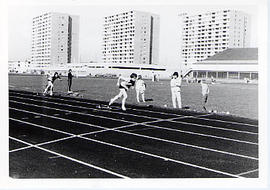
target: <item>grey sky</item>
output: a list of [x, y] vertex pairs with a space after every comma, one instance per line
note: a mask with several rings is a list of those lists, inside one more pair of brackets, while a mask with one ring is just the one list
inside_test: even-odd
[[80, 15], [80, 53], [81, 61], [88, 61], [92, 60], [97, 61], [101, 61], [101, 49], [103, 17], [113, 14], [131, 10], [137, 10], [150, 12], [160, 15], [160, 64], [165, 64], [169, 66], [174, 65], [180, 62], [181, 44], [181, 21], [178, 15], [183, 12], [194, 14], [201, 12], [202, 13], [211, 10], [229, 9], [240, 10], [247, 13], [251, 16], [251, 47], [257, 47], [257, 7], [251, 6], [208, 6], [204, 5], [182, 6], [179, 5], [175, 6], [147, 6], [142, 4], [141, 6], [93, 6], [89, 5], [85, 6], [65, 6], [61, 5], [55, 6], [50, 6], [46, 5], [42, 6], [34, 6], [26, 5], [14, 6], [9, 6], [8, 13], [8, 46], [9, 60], [24, 60], [31, 57], [31, 40], [32, 18], [41, 14], [48, 12], [59, 12], [77, 15]]

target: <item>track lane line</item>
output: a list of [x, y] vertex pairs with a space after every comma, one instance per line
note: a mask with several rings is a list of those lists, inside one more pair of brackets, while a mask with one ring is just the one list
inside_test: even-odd
[[258, 125], [251, 124], [239, 122], [232, 121], [228, 121], [216, 119], [204, 118], [203, 117], [205, 116], [200, 117], [200, 119], [204, 120], [217, 121], [225, 123], [228, 123], [240, 125], [244, 125], [253, 127], [258, 128]]
[[[46, 106], [42, 106], [34, 104], [26, 103], [12, 100], [8, 100], [11, 102], [21, 104], [37, 107], [45, 108], [48, 109], [55, 110], [63, 112], [67, 112], [76, 114], [85, 115], [86, 115], [99, 118], [111, 120], [118, 121], [123, 121], [131, 123], [136, 123], [138, 122], [128, 121], [127, 121], [123, 119], [119, 119], [111, 118], [103, 116], [91, 114], [89, 114], [73, 111], [60, 109]], [[60, 115], [57, 113], [53, 115], [58, 116]]]
[[[240, 157], [254, 160], [258, 160], [258, 158], [249, 156], [242, 155], [234, 153], [223, 151], [218, 150], [209, 148], [203, 147], [198, 146], [184, 143], [176, 142], [178, 141], [173, 141], [165, 139], [154, 137], [146, 135], [143, 135], [131, 132], [115, 130], [115, 129], [110, 130], [113, 131], [118, 132], [135, 136], [151, 139], [156, 140], [173, 144], [182, 145], [180, 146], [185, 146], [193, 148], [205, 150], [218, 153]], [[89, 134], [82, 134], [78, 136], [82, 136], [87, 135]]]
[[34, 145], [39, 146], [48, 144], [62, 141], [68, 139], [76, 137], [76, 135], [72, 135], [72, 136], [67, 137], [54, 140], [41, 143], [31, 145], [31, 147], [29, 144], [29, 146], [16, 149], [10, 150], [9, 153], [15, 152], [27, 149], [34, 147]]
[[[129, 177], [125, 176], [109, 170], [93, 165], [79, 160], [71, 157], [67, 156], [64, 155], [48, 149], [41, 147], [28, 143], [28, 144], [33, 146], [33, 147], [50, 153], [61, 157], [72, 161], [89, 167], [94, 168], [101, 171], [114, 175], [118, 177], [126, 179], [130, 179]], [[17, 139], [13, 137], [10, 137], [11, 139], [16, 140], [20, 142], [24, 142], [24, 141]]]
[[221, 174], [226, 175], [233, 177], [240, 178], [244, 178], [241, 176], [237, 176], [239, 175], [232, 174], [225, 172], [220, 171], [197, 165], [181, 161], [173, 159], [166, 157], [160, 156], [153, 154], [137, 150], [121, 146], [110, 143], [109, 143], [102, 141], [97, 140], [85, 137], [80, 137], [80, 138], [95, 142], [118, 148], [141, 154], [165, 160], [165, 161], [169, 161], [189, 166], [196, 168], [197, 168]]
[[[199, 133], [193, 132], [180, 130], [163, 127], [161, 127], [150, 125], [149, 125], [150, 127], [157, 128], [161, 129], [166, 130], [172, 131], [185, 133], [195, 135], [201, 136], [214, 138], [219, 139], [231, 141], [243, 143], [255, 145], [258, 145], [258, 143], [248, 142], [250, 141], [245, 141], [229, 138], [212, 135], [210, 135]], [[10, 101], [12, 102], [27, 105], [37, 107], [42, 107], [47, 109], [51, 109], [64, 112], [68, 112], [83, 115], [88, 115], [92, 116], [92, 114], [88, 114], [77, 112], [65, 110], [62, 110], [57, 108], [53, 108], [45, 106], [41, 106], [33, 104], [19, 102], [11, 100]], [[111, 118], [103, 117], [102, 118], [110, 119]], [[111, 119], [113, 120], [120, 121], [117, 119]], [[135, 123], [137, 122], [129, 122], [131, 123]], [[138, 124], [140, 124], [140, 123], [136, 123]]]
[[150, 124], [147, 124], [147, 126], [154, 128], [156, 128], [166, 130], [178, 132], [190, 134], [201, 136], [214, 138], [219, 139], [231, 141], [236, 142], [244, 143], [254, 145], [258, 145], [258, 143], [252, 143], [254, 142], [240, 140], [234, 139], [223, 137], [212, 135], [210, 135], [199, 133], [189, 131], [185, 131], [177, 129], [173, 129], [165, 127], [161, 127]]
[[172, 120], [171, 122], [177, 123], [190, 124], [196, 126], [209, 128], [218, 129], [222, 130], [235, 132], [248, 134], [257, 135], [258, 135], [258, 133], [245, 131], [237, 130], [236, 129], [224, 128], [216, 127], [212, 125], [206, 125], [202, 124], [192, 123], [181, 121], [176, 121]]
[[88, 125], [89, 126], [98, 128], [103, 129], [110, 129], [108, 128], [107, 128], [96, 125], [91, 124], [78, 121], [68, 119], [60, 118], [62, 117], [57, 117], [49, 115], [39, 113], [25, 110], [15, 108], [11, 107], [8, 108], [11, 109], [22, 112], [29, 113], [36, 115], [38, 115], [51, 118], [60, 120], [65, 121], [67, 121], [80, 124], [84, 125]]
[[256, 169], [254, 170], [253, 170], [241, 173], [237, 174], [237, 175], [241, 176], [247, 174], [259, 171], [260, 170]]
[[[14, 94], [18, 94], [22, 96], [38, 97], [38, 98], [50, 100], [61, 100], [67, 102], [72, 102], [76, 103], [76, 102], [89, 105], [96, 106], [100, 105], [101, 104], [94, 103], [90, 103], [82, 101], [78, 101], [74, 99], [72, 100], [62, 98], [58, 97], [52, 97], [36, 95], [32, 95], [24, 94], [13, 92]], [[204, 113], [197, 115], [186, 115], [163, 112], [160, 112], [148, 110], [139, 109], [131, 108], [133, 110], [137, 110], [143, 112], [148, 112], [165, 115], [173, 115], [177, 117], [186, 117], [197, 118], [205, 116], [212, 115], [212, 113]], [[114, 110], [103, 110], [92, 108], [81, 106], [82, 107], [85, 109], [89, 109], [96, 110], [104, 112], [116, 113], [124, 115], [129, 115], [137, 117], [140, 117], [152, 119], [163, 119], [159, 117], [141, 115], [139, 114], [133, 114], [125, 112], [121, 112]], [[113, 106], [110, 107], [118, 108], [119, 107]], [[15, 97], [17, 96], [12, 96]], [[66, 105], [68, 104], [63, 104]], [[167, 118], [170, 119], [172, 118]], [[25, 97], [24, 99], [26, 99]], [[69, 103], [68, 105], [70, 105]]]
[[[135, 134], [137, 133], [132, 133], [125, 131], [115, 130], [112, 128], [99, 127], [104, 129], [108, 129], [108, 131], [113, 131], [126, 134], [142, 137], [156, 140], [170, 143], [180, 145], [194, 148], [199, 149], [215, 152], [221, 153], [223, 154], [235, 156], [245, 158], [256, 160], [258, 160], [259, 159], [254, 157], [238, 154], [225, 151], [218, 150], [205, 147], [202, 147], [185, 143], [175, 142], [177, 141], [172, 141], [164, 139], [153, 137], [145, 135]], [[82, 124], [88, 125], [87, 123], [79, 122]], [[32, 123], [36, 126], [40, 126], [37, 124], [36, 124]], [[26, 123], [33, 124], [29, 122], [28, 122]], [[78, 137], [82, 135], [77, 135]], [[69, 120], [73, 122], [75, 121]], [[20, 122], [24, 122], [26, 121], [22, 121]], [[132, 124], [130, 125], [134, 125], [136, 124]], [[122, 127], [126, 127], [128, 126], [124, 126]], [[70, 135], [74, 135], [72, 134], [70, 133]], [[31, 113], [35, 114], [34, 112]], [[15, 110], [17, 110], [16, 107]], [[28, 111], [27, 111], [25, 112], [30, 112]], [[62, 120], [67, 120], [65, 119], [64, 119]], [[86, 134], [87, 133], [83, 134], [86, 135]], [[57, 117], [56, 119], [58, 119]]]
[[[163, 121], [169, 121], [177, 123], [189, 124], [195, 126], [209, 128], [218, 129], [223, 130], [236, 132], [249, 134], [253, 134], [257, 135], [259, 133], [255, 133], [246, 131], [236, 130], [237, 129], [224, 128], [216, 127], [212, 125], [196, 124], [196, 123], [180, 121], [175, 121], [175, 118], [170, 118], [168, 119], [163, 119]], [[48, 104], [63, 105], [68, 107], [81, 108], [91, 110], [99, 110], [97, 109], [84, 107], [82, 106], [77, 106], [66, 104], [52, 102], [41, 100], [43, 101], [34, 100], [36, 99], [30, 99], [30, 98], [26, 100], [29, 100], [37, 102], [48, 102]], [[192, 118], [195, 116], [184, 116], [180, 118], [176, 118], [176, 119], [187, 118]], [[25, 98], [20, 98], [12, 96], [14, 98], [23, 99], [27, 99]], [[147, 117], [151, 119], [155, 119], [157, 118]], [[118, 119], [120, 120], [127, 121], [124, 119]], [[135, 117], [141, 117], [139, 116], [135, 115], [137, 116]], [[75, 113], [79, 113], [81, 112], [77, 112]], [[152, 122], [156, 122], [158, 121], [154, 121]], [[209, 115], [211, 114], [206, 114]], [[205, 116], [207, 115], [202, 115]], [[107, 116], [102, 116], [105, 117]]]
[[[68, 135], [70, 135], [70, 133], [55, 129], [46, 127], [44, 126], [42, 126], [42, 128], [56, 132]], [[26, 124], [30, 124], [30, 122], [20, 120], [13, 118], [10, 117], [9, 119], [12, 120], [19, 122], [26, 123]], [[33, 125], [38, 125], [36, 124], [35, 124]]]
[[[178, 116], [178, 117], [166, 119], [159, 119], [157, 118], [156, 120], [152, 121], [139, 122], [139, 123], [131, 121], [127, 121], [123, 119], [114, 119], [117, 121], [124, 121], [132, 124], [130, 124], [124, 125], [127, 126], [131, 125], [130, 126], [142, 124], [147, 124], [152, 122], [165, 121], [170, 121], [174, 119], [180, 119], [189, 117], [191, 116]], [[63, 112], [73, 113], [81, 115], [85, 115], [92, 116], [92, 114], [90, 114], [78, 112], [66, 110], [62, 110], [57, 108], [53, 108], [45, 106], [40, 106], [38, 105], [21, 102], [16, 101], [12, 100], [10, 100], [11, 102], [28, 105], [38, 107], [45, 107], [47, 109], [52, 109]], [[24, 111], [38, 115], [43, 115], [41, 116], [49, 117], [57, 119], [61, 117], [54, 117], [55, 115], [54, 113], [54, 116], [43, 114], [37, 112], [33, 112], [21, 109], [16, 109], [19, 111]], [[107, 129], [107, 128], [98, 125], [90, 124], [88, 124], [94, 126], [92, 127], [97, 127]], [[81, 123], [83, 122], [71, 120], [74, 122]], [[17, 108], [14, 108], [10, 107], [10, 108], [15, 109]], [[109, 118], [105, 117], [107, 118], [105, 119], [111, 119]], [[69, 121], [72, 121], [70, 120], [66, 119]], [[62, 118], [62, 119], [66, 120], [63, 118]]]
[[[198, 119], [208, 120], [224, 122], [224, 123], [228, 123], [239, 124], [251, 126], [258, 128], [258, 125], [251, 124], [239, 122], [229, 121], [215, 119], [201, 118], [205, 116], [203, 115], [199, 115]], [[71, 99], [73, 100], [67, 99], [66, 99], [58, 97], [54, 97], [53, 99], [59, 99], [67, 101], [67, 100], [73, 102], [78, 102], [91, 105], [98, 105], [100, 104], [93, 103], [82, 101]], [[144, 112], [148, 112], [159, 113], [159, 114], [161, 113], [166, 115], [170, 115], [181, 116], [180, 114], [170, 113], [160, 111], [162, 112], [160, 112], [149, 110], [144, 110], [136, 109], [132, 109], [134, 110], [138, 110]], [[24, 95], [28, 96], [31, 95], [29, 96], [42, 97], [39, 95], [29, 94], [29, 95], [25, 93], [22, 93], [13, 91], [12, 93]], [[86, 101], [88, 100], [86, 99], [85, 99]], [[192, 116], [195, 117], [197, 116]], [[51, 97], [50, 99], [52, 99]]]
[[[84, 109], [95, 110], [104, 112], [113, 113], [117, 113], [123, 115], [128, 115], [136, 117], [140, 117], [148, 119], [154, 119], [158, 117], [151, 117], [142, 115], [138, 115], [125, 112], [121, 112], [112, 110], [108, 110], [92, 108], [82, 106], [78, 106], [84, 108]], [[61, 100], [66, 102], [70, 102], [66, 99], [58, 98], [57, 97], [51, 98], [44, 96], [46, 97], [43, 97], [44, 99], [49, 100], [57, 100], [55, 99]], [[77, 103], [85, 104], [95, 106], [101, 105], [99, 104], [92, 104], [79, 101], [69, 101], [71, 102], [75, 102], [73, 103], [79, 102]], [[33, 96], [30, 97], [37, 97], [41, 98], [42, 96], [33, 95]], [[18, 98], [19, 97], [10, 95], [10, 97], [14, 97]], [[72, 106], [69, 104], [65, 104], [63, 105], [68, 105]], [[112, 106], [110, 107], [114, 107], [116, 106]], [[25, 96], [27, 96], [26, 94]], [[50, 103], [52, 103], [51, 101]]]
[[[86, 137], [78, 135], [76, 136], [79, 138], [84, 139], [90, 141], [96, 142], [102, 144], [106, 144], [104, 145], [115, 147], [121, 149], [126, 150], [140, 154], [146, 155], [152, 157], [158, 158], [166, 161], [170, 161], [176, 163], [185, 165], [209, 171], [216, 173], [217, 173], [230, 176], [233, 177], [242, 178], [244, 177], [240, 176], [226, 172], [224, 172], [217, 170], [201, 166], [194, 164], [189, 163], [173, 159], [167, 157], [161, 156], [155, 154], [149, 153], [142, 151], [117, 145], [110, 143], [93, 139]], [[46, 151], [47, 150], [55, 154], [65, 158], [65, 157], [70, 158], [72, 158], [53, 151], [51, 151], [49, 150], [36, 145], [29, 143], [26, 142], [25, 144], [28, 144], [32, 146], [33, 147], [41, 149]], [[12, 138], [10, 137], [11, 139], [19, 141], [24, 143], [24, 141], [17, 139], [13, 137]], [[40, 127], [43, 128], [41, 125], [34, 124], [34, 126]], [[83, 162], [73, 158], [77, 163]], [[70, 135], [72, 135], [71, 132]], [[95, 165], [90, 165], [93, 166]], [[28, 121], [27, 123], [29, 123]], [[84, 161], [83, 163], [85, 163]], [[86, 164], [88, 164], [87, 162]], [[97, 167], [96, 165], [95, 167]]]

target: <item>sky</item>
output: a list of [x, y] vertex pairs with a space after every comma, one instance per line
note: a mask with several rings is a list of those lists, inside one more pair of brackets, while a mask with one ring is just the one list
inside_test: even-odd
[[203, 5], [197, 4], [189, 5], [146, 5], [142, 4], [138, 5], [100, 5], [93, 5], [89, 4], [85, 5], [78, 4], [74, 5], [59, 4], [55, 5], [45, 4], [40, 5], [30, 4], [15, 4], [8, 6], [8, 60], [24, 60], [31, 57], [31, 41], [32, 19], [34, 17], [49, 12], [58, 12], [71, 14], [80, 16], [80, 30], [79, 47], [80, 61], [84, 62], [95, 61], [101, 62], [101, 53], [102, 31], [103, 18], [106, 16], [131, 10], [145, 11], [157, 14], [160, 16], [160, 38], [159, 63], [163, 65], [174, 65], [181, 61], [181, 18], [179, 14], [184, 13], [195, 14], [202, 13], [213, 10], [229, 9], [240, 10], [250, 15], [251, 21], [251, 40], [250, 47], [257, 47], [257, 8], [246, 4], [240, 5]]

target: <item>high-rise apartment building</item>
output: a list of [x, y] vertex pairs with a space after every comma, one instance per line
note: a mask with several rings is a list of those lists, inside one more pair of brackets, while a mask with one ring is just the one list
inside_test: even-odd
[[43, 68], [41, 67], [57, 66], [66, 65], [64, 64], [78, 62], [79, 52], [79, 16], [75, 16], [61, 13], [57, 13], [51, 12], [33, 18], [32, 29], [32, 53], [31, 62], [33, 66]]
[[103, 62], [107, 63], [120, 64], [158, 64], [159, 54], [159, 29], [160, 25], [159, 16], [151, 13], [136, 11], [131, 11], [109, 16], [105, 17], [104, 29], [103, 34], [103, 48], [102, 52], [103, 56]]
[[229, 10], [223, 10], [221, 11], [207, 12], [207, 13], [196, 15], [192, 15], [182, 14], [182, 59], [184, 66], [188, 66], [193, 63], [203, 60], [219, 52], [223, 51], [228, 48], [242, 48], [249, 47], [250, 39], [250, 25], [249, 16], [241, 11]]

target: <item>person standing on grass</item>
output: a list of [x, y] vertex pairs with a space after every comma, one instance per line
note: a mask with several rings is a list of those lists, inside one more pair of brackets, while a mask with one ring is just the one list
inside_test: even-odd
[[110, 107], [117, 99], [122, 97], [123, 96], [122, 102], [122, 106], [121, 107], [123, 111], [126, 111], [125, 103], [128, 96], [127, 95], [127, 91], [130, 87], [134, 87], [136, 81], [137, 75], [138, 74], [132, 73], [130, 76], [130, 78], [125, 78], [121, 76], [119, 76], [117, 83], [118, 88], [119, 86], [119, 94], [115, 96], [115, 97], [111, 99], [108, 106]]
[[140, 93], [142, 97], [142, 101], [145, 102], [145, 96], [144, 92], [145, 94], [146, 85], [144, 81], [142, 80], [142, 76], [140, 75], [138, 75], [138, 79], [137, 79], [135, 88], [136, 92], [137, 103], [138, 102], [140, 102], [140, 97], [139, 99]]
[[45, 89], [43, 93], [44, 95], [50, 90], [49, 94], [50, 94], [51, 97], [53, 94], [53, 84], [56, 79], [62, 80], [61, 79], [57, 72], [55, 72], [53, 76], [50, 74], [50, 71], [47, 76], [48, 83], [46, 88]]
[[72, 71], [73, 70], [69, 69], [68, 74], [68, 93], [72, 93], [71, 87], [72, 83], [72, 77], [73, 79]]
[[203, 103], [203, 108], [206, 112], [206, 107], [205, 107], [208, 100], [209, 91], [209, 87], [206, 83], [205, 81], [201, 80], [199, 80], [198, 83], [200, 83], [202, 88]]
[[183, 78], [179, 77], [178, 72], [174, 72], [172, 76], [172, 78], [170, 84], [171, 88], [172, 98], [173, 107], [176, 108], [177, 106], [176, 107], [176, 102], [178, 102], [178, 107], [181, 108], [182, 108], [181, 97], [181, 89], [182, 79]]

